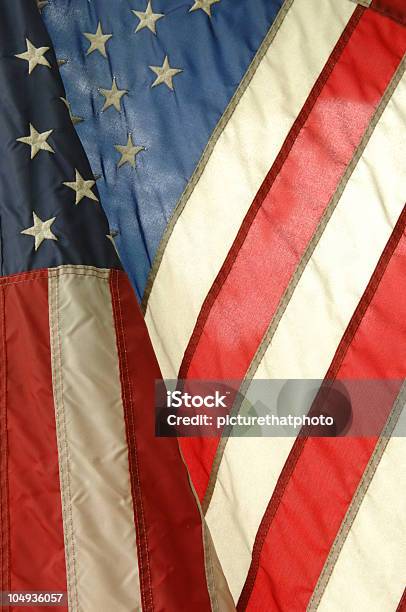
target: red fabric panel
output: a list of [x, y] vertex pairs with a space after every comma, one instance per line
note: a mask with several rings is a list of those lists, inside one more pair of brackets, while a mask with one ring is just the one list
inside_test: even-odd
[[[10, 590], [10, 559], [9, 536], [9, 511], [8, 488], [8, 447], [7, 424], [7, 406], [6, 401], [7, 379], [6, 339], [5, 334], [5, 302], [4, 289], [0, 287], [0, 589], [2, 592]], [[5, 612], [9, 612], [9, 606], [3, 606]]]
[[[244, 377], [295, 270], [334, 192], [341, 177], [364, 133], [369, 121], [406, 49], [406, 37], [404, 28], [372, 11], [365, 11], [358, 7], [331, 56], [246, 216], [238, 235], [200, 313], [179, 374], [179, 378], [236, 379]], [[216, 440], [182, 439], [181, 446], [200, 498], [204, 496], [216, 446]]]
[[154, 381], [161, 378], [157, 363], [139, 307], [126, 275], [117, 271], [111, 271], [111, 288], [121, 375], [123, 399], [129, 452], [129, 462], [134, 508], [143, 608], [143, 612], [180, 612], [184, 611], [207, 612], [211, 609], [206, 580], [201, 516], [189, 482], [185, 466], [181, 458], [177, 440], [173, 438], [156, 438], [154, 434]]
[[[7, 395], [8, 473], [10, 540], [10, 590], [46, 590], [66, 592], [66, 575], [55, 418], [52, 384], [48, 311], [48, 283], [46, 270], [0, 278], [0, 288], [4, 296], [5, 316], [4, 320], [6, 355]], [[36, 610], [48, 610], [48, 607], [36, 606]], [[67, 607], [58, 607], [59, 611]]]
[[390, 18], [394, 19], [405, 25], [406, 25], [406, 5], [405, 0], [373, 0], [370, 7], [376, 10]]
[[[320, 438], [298, 439], [285, 465], [259, 529], [254, 547], [252, 562], [238, 606], [238, 610], [305, 610], [330, 549], [378, 438], [366, 438]], [[360, 302], [339, 348], [328, 377], [342, 379], [401, 379], [406, 378], [406, 363], [404, 357], [404, 347], [406, 343], [406, 289], [404, 272], [406, 268], [406, 212], [405, 208], [388, 243], [366, 291]], [[399, 384], [386, 399], [390, 408], [401, 384], [399, 380]]]

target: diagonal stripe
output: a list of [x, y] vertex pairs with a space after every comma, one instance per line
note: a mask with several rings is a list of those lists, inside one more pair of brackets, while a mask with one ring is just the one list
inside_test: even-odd
[[[404, 58], [398, 68], [373, 116], [369, 125], [328, 206], [310, 242], [285, 291], [269, 327], [255, 354], [246, 375], [246, 380], [241, 389], [242, 394], [257, 370], [273, 338], [285, 311], [303, 273], [325, 229], [362, 154], [388, 102], [404, 73], [406, 65], [406, 58]], [[222, 438], [219, 443], [211, 470], [209, 482], [202, 504], [205, 510], [209, 505], [216, 479], [218, 470], [227, 440], [226, 438]]]
[[406, 450], [404, 437], [395, 437], [390, 440], [354, 522], [335, 567], [318, 610], [322, 612], [348, 612], [355, 610], [370, 612], [392, 611], [396, 610], [404, 588], [405, 580], [406, 554], [405, 537], [406, 525], [404, 509], [404, 501], [406, 497], [406, 480], [403, 476], [406, 470]]
[[245, 215], [269, 168], [275, 159], [292, 125], [355, 7], [352, 3], [342, 0], [295, 0], [226, 127], [219, 138], [202, 175], [175, 226], [165, 251], [151, 294], [146, 314], [146, 320], [164, 377], [176, 378], [182, 358], [204, 299], [222, 264]]
[[[359, 42], [353, 30], [361, 28], [362, 9], [357, 9], [344, 31], [297, 118], [276, 159], [254, 199], [223, 265], [204, 302], [183, 359], [179, 374], [179, 378], [239, 378], [244, 375], [272, 313], [272, 295], [277, 301], [279, 291], [290, 272], [287, 251], [301, 252], [319, 217], [329, 188], [337, 179], [337, 175], [346, 164], [352, 151], [352, 142], [356, 142], [386, 84], [387, 73], [378, 73], [371, 92], [366, 92], [359, 100], [354, 94], [356, 81], [367, 74], [366, 68], [353, 53]], [[326, 168], [326, 184], [317, 181], [317, 193], [311, 188], [320, 167]], [[359, 121], [351, 123], [348, 117], [342, 116], [342, 110], [331, 102], [334, 94], [350, 116], [356, 115]], [[352, 132], [347, 149], [343, 148], [341, 131]], [[349, 77], [340, 67], [342, 62], [345, 67], [352, 58], [353, 74]], [[322, 144], [314, 159], [310, 159], [310, 152], [317, 147], [314, 134]], [[302, 186], [295, 199], [290, 189], [298, 183]], [[259, 277], [264, 275], [269, 279], [265, 286], [259, 282]], [[357, 106], [363, 107], [364, 116], [353, 112]], [[380, 46], [366, 50], [377, 56]], [[282, 209], [284, 230], [289, 237], [288, 241], [281, 230]], [[234, 309], [233, 318], [229, 317], [231, 304]], [[295, 227], [301, 219], [301, 233]], [[307, 174], [300, 165], [300, 160], [307, 169]], [[309, 204], [316, 198], [318, 206]], [[268, 224], [274, 231], [266, 232]], [[368, 31], [362, 34], [368, 40]], [[342, 91], [336, 86], [342, 83]], [[304, 209], [307, 213], [303, 220]]]
[[[400, 179], [406, 156], [405, 142], [401, 135], [404, 121], [403, 110], [406, 98], [406, 83], [403, 79], [396, 89], [376, 127], [310, 260], [300, 279], [261, 363], [250, 373], [259, 379], [309, 378], [316, 379], [323, 378], [334, 356], [335, 351], [378, 261], [380, 255], [402, 209], [405, 185]], [[252, 546], [259, 524], [280, 472], [292, 446], [292, 439], [269, 439], [247, 440], [229, 438], [210, 505], [206, 516], [217, 550], [232, 592], [238, 596], [244, 567], [250, 563]], [[234, 520], [225, 522], [224, 517], [231, 515]], [[234, 553], [230, 553], [231, 541]]]
[[[19, 591], [44, 590], [66, 592], [66, 574], [55, 417], [51, 371], [49, 326], [48, 317], [48, 286], [47, 271], [42, 271], [0, 278], [0, 289], [4, 298], [3, 323], [7, 389], [6, 404], [7, 410], [6, 433], [3, 441], [8, 443], [7, 472], [4, 476], [8, 485], [9, 505], [2, 517], [2, 528], [9, 528], [9, 551], [4, 547], [4, 554], [9, 553], [9, 565], [10, 581], [5, 590]], [[66, 606], [59, 606], [57, 610], [67, 610]], [[46, 607], [40, 606], [36, 609], [47, 611]]]
[[360, 507], [367, 493], [368, 488], [372, 480], [391, 437], [406, 403], [406, 383], [404, 383], [400, 391], [390, 415], [377, 444], [369, 460], [366, 468], [332, 546], [316, 585], [308, 606], [308, 611], [317, 610], [342, 549], [350, 531]]
[[125, 612], [141, 607], [133, 510], [128, 468], [128, 458], [112, 307], [109, 286], [109, 271], [80, 267], [65, 267], [49, 270], [49, 289], [52, 363], [65, 538], [65, 551], [67, 562], [69, 609], [73, 611], [110, 609]]
[[[213, 378], [238, 379], [244, 376], [267, 329], [270, 320], [274, 317], [284, 293], [322, 219], [327, 215], [331, 199], [398, 65], [406, 46], [402, 27], [371, 12], [358, 7], [327, 63], [247, 214], [234, 243], [204, 303], [182, 363], [180, 378]], [[200, 440], [184, 439], [180, 444], [199, 495], [204, 494], [214, 454], [215, 441], [206, 442], [206, 452]], [[358, 88], [361, 80], [365, 87]]]
[[192, 175], [187, 186], [178, 203], [166, 228], [157, 251], [147, 282], [142, 302], [142, 308], [145, 313], [147, 306], [150, 294], [162, 260], [164, 252], [175, 226], [186, 204], [204, 171], [215, 146], [228, 122], [231, 118], [244, 93], [249, 85], [258, 67], [263, 59], [269, 48], [294, 0], [284, 0], [278, 14], [265, 37], [228, 105], [220, 120], [216, 126], [205, 148], [197, 166]]
[[[237, 608], [241, 610], [253, 608], [261, 601], [270, 609], [284, 608], [288, 601], [296, 600], [302, 608], [307, 605], [329, 551], [377, 442], [375, 438], [352, 438], [303, 438], [297, 439], [281, 474], [259, 528], [254, 546], [251, 566]], [[406, 262], [406, 211], [405, 207], [379, 261], [369, 284], [355, 312], [342, 341], [344, 348], [337, 351], [340, 359], [335, 359], [327, 374], [327, 379], [401, 379], [406, 375], [403, 350], [406, 333], [406, 293], [402, 284], [404, 267]], [[392, 384], [381, 400], [388, 407], [394, 403], [400, 385]]]
[[404, 612], [406, 609], [406, 586], [405, 589], [400, 600], [397, 609], [396, 607], [396, 612]]

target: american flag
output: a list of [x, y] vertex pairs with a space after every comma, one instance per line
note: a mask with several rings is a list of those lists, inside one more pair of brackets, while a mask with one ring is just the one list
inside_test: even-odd
[[[2, 179], [9, 195], [24, 184], [27, 194], [11, 201], [10, 251], [21, 242], [29, 256], [17, 269], [4, 267], [6, 275], [46, 266], [47, 307], [39, 310], [49, 318], [51, 366], [64, 380], [52, 379], [61, 480], [52, 488], [62, 499], [59, 522], [68, 538], [60, 548], [60, 580], [67, 580], [70, 610], [193, 610], [379, 612], [405, 607], [406, 451], [404, 438], [391, 436], [405, 403], [406, 387], [401, 385], [387, 408], [390, 415], [381, 436], [364, 438], [279, 438], [179, 439], [179, 443], [204, 519], [201, 524], [174, 441], [153, 439], [151, 403], [138, 368], [154, 362], [144, 330], [141, 341], [130, 328], [144, 329], [123, 272], [93, 272], [93, 268], [117, 268], [112, 241], [139, 299], [161, 372], [166, 379], [239, 379], [247, 388], [256, 379], [404, 379], [406, 370], [406, 247], [405, 232], [406, 8], [403, 0], [75, 0], [45, 0], [38, 3], [52, 43], [43, 30], [33, 0], [5, 2], [4, 65], [24, 77], [3, 78], [12, 106], [5, 101], [7, 160], [26, 155], [25, 177], [18, 182], [9, 169]], [[116, 430], [98, 406], [113, 388], [124, 415], [126, 444], [103, 438]], [[72, 265], [91, 268], [92, 283], [109, 287], [78, 294], [68, 273]], [[128, 401], [138, 392], [151, 425], [138, 418], [138, 437], [128, 438]], [[91, 395], [93, 389], [97, 411], [90, 421], [74, 423], [75, 406]], [[58, 442], [65, 394], [72, 407], [67, 449]], [[128, 319], [122, 333], [117, 327], [120, 301], [113, 278], [123, 279]], [[111, 449], [101, 476], [90, 443], [99, 431], [101, 448]], [[25, 317], [27, 334], [41, 329], [30, 310], [10, 302], [11, 311]], [[139, 486], [132, 480], [139, 450], [143, 449], [145, 474]], [[121, 477], [132, 484], [125, 502], [113, 505]], [[91, 238], [109, 262], [80, 254]], [[139, 524], [144, 493], [156, 523]], [[79, 323], [60, 313], [66, 327], [58, 330], [60, 308], [79, 310]], [[109, 337], [95, 312], [103, 307], [112, 321]], [[133, 383], [123, 378], [128, 353], [133, 355]], [[67, 493], [68, 451], [72, 453], [72, 491]], [[177, 511], [179, 503], [192, 522], [194, 537]], [[69, 115], [89, 159], [91, 172], [75, 138]], [[129, 529], [122, 527], [124, 509], [136, 517]], [[164, 452], [177, 456], [176, 470], [169, 470]], [[97, 365], [101, 355], [115, 362], [101, 371]], [[135, 568], [131, 537], [137, 541], [139, 573]], [[53, 195], [37, 201], [44, 183]], [[98, 197], [109, 219], [94, 220], [101, 212]], [[26, 104], [20, 126], [14, 115]], [[69, 224], [61, 219], [70, 201]], [[28, 147], [41, 146], [31, 161]], [[120, 370], [115, 388], [109, 373]], [[87, 208], [90, 219], [74, 221]], [[146, 380], [159, 374], [151, 364]], [[88, 528], [90, 514], [102, 519]], [[60, 86], [57, 63], [67, 92]]]
[[[110, 611], [209, 609], [211, 605], [206, 583], [207, 552], [203, 548], [202, 519], [175, 439], [157, 440], [154, 436], [153, 407], [154, 381], [161, 376], [135, 294], [118, 260], [94, 177], [73, 125], [52, 44], [33, 0], [1, 1], [0, 38], [0, 130], [1, 137], [0, 218], [1, 222], [0, 333], [0, 557], [2, 602], [4, 609], [13, 610], [19, 606], [18, 593], [50, 591], [66, 594], [59, 610]], [[185, 600], [184, 579], [191, 588]], [[30, 605], [39, 610], [49, 609], [45, 604]], [[10, 594], [17, 596], [16, 603], [8, 604]]]

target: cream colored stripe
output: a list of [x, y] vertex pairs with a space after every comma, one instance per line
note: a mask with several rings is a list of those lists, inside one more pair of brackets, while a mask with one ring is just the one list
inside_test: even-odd
[[155, 280], [165, 250], [174, 228], [187, 202], [202, 174], [217, 142], [235, 110], [252, 79], [257, 69], [279, 29], [294, 0], [284, 0], [277, 15], [267, 33], [254, 57], [224, 112], [211, 135], [200, 159], [185, 189], [180, 198], [166, 227], [153, 262], [148, 279], [142, 301], [142, 306], [143, 312], [145, 312], [152, 286]]
[[69, 609], [73, 611], [110, 610], [125, 612], [141, 609], [135, 533], [132, 500], [129, 476], [128, 457], [114, 324], [109, 285], [109, 271], [70, 266], [49, 271], [50, 323], [52, 334], [52, 364], [65, 539], [68, 573]]
[[[248, 369], [240, 391], [243, 397], [245, 395], [252, 379], [253, 378], [276, 331], [300, 279], [325, 229], [359, 160], [364, 152], [366, 146], [388, 102], [399, 83], [405, 71], [406, 57], [400, 64], [386, 90], [365, 132], [363, 137], [343, 175], [335, 192], [328, 205], [312, 238], [291, 279], [265, 335], [264, 336]], [[206, 493], [202, 505], [205, 513], [210, 502], [217, 475], [218, 470], [227, 441], [227, 437], [223, 437], [218, 446], [214, 460]], [[232, 410], [238, 410], [239, 406], [235, 405]]]
[[[406, 142], [403, 136], [403, 126], [406, 119], [406, 78], [403, 77], [372, 135], [314, 252], [300, 279], [271, 342], [255, 374], [256, 379], [312, 378], [317, 379], [323, 378], [330, 364], [343, 333], [364, 291], [404, 204], [406, 180], [403, 170], [406, 162]], [[225, 449], [211, 503], [206, 516], [220, 561], [234, 597], [239, 595], [250, 563], [252, 547], [258, 527], [279, 475], [293, 443], [292, 439], [259, 439], [253, 440], [230, 438]]]
[[295, 0], [226, 127], [219, 138], [204, 171], [175, 226], [167, 246], [151, 292], [146, 315], [146, 320], [164, 377], [174, 379], [177, 375], [181, 361], [202, 304], [228, 252], [245, 215], [257, 191], [279, 151], [287, 134], [353, 11], [357, 7], [346, 0]]
[[362, 503], [388, 444], [390, 437], [394, 434], [406, 402], [406, 383], [403, 383], [402, 387], [395, 402], [384, 429], [370, 459], [355, 493], [329, 553], [307, 608], [309, 612], [317, 610], [338, 560], [347, 538], [351, 530]]
[[318, 609], [322, 612], [394, 612], [405, 588], [406, 562], [406, 515], [405, 511], [406, 489], [406, 439], [402, 437], [393, 437], [388, 443], [379, 465], [367, 491], [335, 566]]

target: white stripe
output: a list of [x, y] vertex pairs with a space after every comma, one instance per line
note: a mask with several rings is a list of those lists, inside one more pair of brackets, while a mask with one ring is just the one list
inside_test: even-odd
[[405, 510], [406, 490], [406, 441], [404, 437], [398, 437], [390, 440], [352, 526], [333, 571], [318, 609], [321, 612], [383, 612], [395, 612], [406, 584], [406, 516]]
[[230, 248], [245, 215], [327, 59], [355, 8], [354, 4], [345, 0], [295, 0], [270, 47], [217, 143], [202, 175], [175, 227], [167, 246], [151, 292], [146, 316], [146, 320], [163, 375], [167, 378], [175, 378], [202, 304]]
[[[404, 204], [406, 181], [404, 170], [406, 162], [406, 141], [402, 132], [406, 117], [406, 80], [404, 76], [387, 106], [301, 278], [269, 347], [255, 375], [256, 379], [323, 378], [330, 364], [343, 333], [364, 291]], [[250, 563], [252, 547], [259, 524], [283, 466], [293, 443], [292, 439], [263, 439], [251, 440], [231, 438], [228, 442], [220, 468], [207, 519], [220, 560], [234, 598], [239, 595]]]
[[141, 609], [135, 533], [127, 448], [116, 342], [109, 284], [109, 272], [77, 266], [49, 270], [50, 316], [53, 376], [59, 453], [67, 566], [72, 569], [68, 574], [69, 602], [70, 610], [110, 610], [125, 612]]

